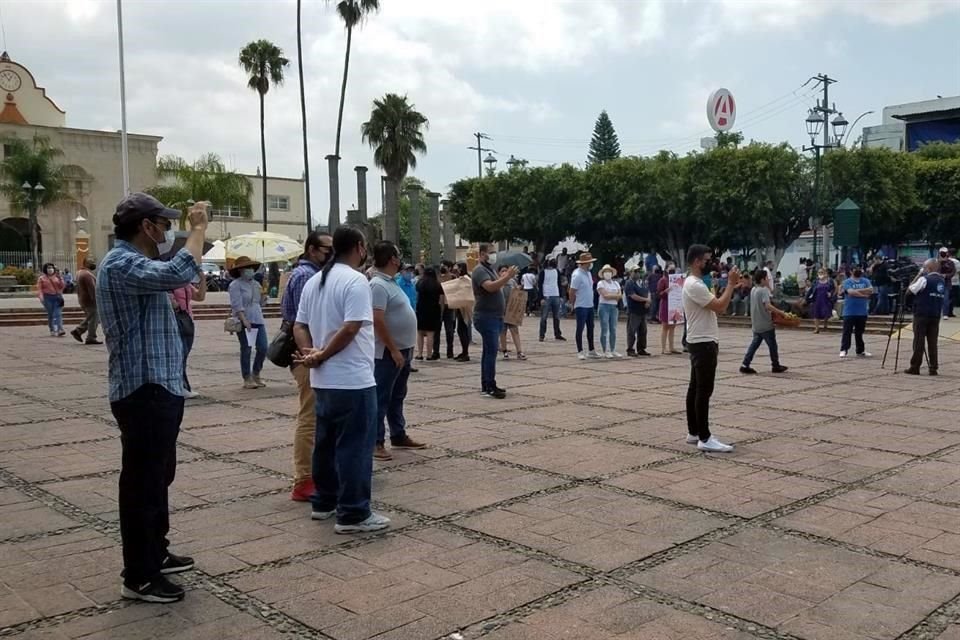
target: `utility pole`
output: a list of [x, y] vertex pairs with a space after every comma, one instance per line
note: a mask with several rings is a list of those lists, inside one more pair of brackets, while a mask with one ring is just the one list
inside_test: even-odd
[[[812, 214], [810, 221], [814, 233], [813, 244], [813, 261], [817, 262], [817, 230], [823, 220], [819, 211], [819, 193], [821, 184], [822, 164], [823, 155], [829, 150], [840, 145], [848, 124], [842, 114], [837, 110], [835, 105], [829, 104], [829, 86], [838, 81], [825, 74], [818, 74], [807, 81], [815, 81], [822, 86], [823, 97], [814, 108], [810, 109], [806, 122], [807, 129], [811, 142], [810, 146], [803, 147], [803, 151], [815, 151], [815, 177]], [[822, 143], [817, 144], [816, 138], [822, 129]], [[834, 114], [838, 114], [831, 124], [830, 116]], [[835, 137], [831, 140], [830, 134], [832, 126]], [[824, 245], [824, 254], [828, 249]]]
[[468, 149], [477, 151], [478, 169], [478, 177], [483, 179], [482, 164], [482, 152], [495, 152], [495, 150], [482, 147], [482, 140], [491, 140], [490, 136], [481, 132], [477, 132], [472, 135], [477, 138], [477, 142], [475, 147], [468, 147]]

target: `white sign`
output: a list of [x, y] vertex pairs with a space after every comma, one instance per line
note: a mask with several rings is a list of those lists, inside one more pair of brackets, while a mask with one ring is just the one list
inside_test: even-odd
[[712, 129], [719, 132], [729, 131], [734, 125], [736, 114], [736, 105], [732, 94], [727, 89], [721, 88], [712, 93], [707, 102], [707, 113], [708, 121]]

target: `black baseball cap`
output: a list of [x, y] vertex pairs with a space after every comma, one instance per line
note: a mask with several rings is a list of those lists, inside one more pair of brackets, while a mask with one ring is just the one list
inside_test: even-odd
[[138, 192], [130, 194], [118, 203], [113, 220], [114, 225], [122, 225], [133, 222], [138, 222], [142, 219], [160, 217], [175, 220], [179, 219], [182, 213], [178, 210], [167, 207], [154, 197], [147, 194]]

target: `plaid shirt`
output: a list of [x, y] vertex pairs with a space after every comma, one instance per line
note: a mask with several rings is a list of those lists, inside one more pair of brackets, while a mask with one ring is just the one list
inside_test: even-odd
[[117, 241], [115, 246], [99, 264], [96, 290], [96, 303], [109, 354], [109, 400], [114, 403], [128, 396], [145, 384], [159, 384], [175, 395], [184, 395], [182, 341], [168, 293], [184, 286], [199, 274], [198, 266], [189, 252], [182, 249], [169, 261], [152, 260], [127, 241]]
[[282, 308], [282, 319], [292, 324], [295, 323], [298, 309], [304, 286], [311, 277], [321, 270], [320, 268], [308, 260], [300, 259], [296, 267], [287, 282], [283, 297]]

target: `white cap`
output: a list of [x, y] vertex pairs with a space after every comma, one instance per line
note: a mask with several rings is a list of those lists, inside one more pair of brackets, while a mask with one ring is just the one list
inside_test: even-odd
[[949, 253], [949, 249], [946, 247], [941, 247], [939, 250], [940, 253]]

